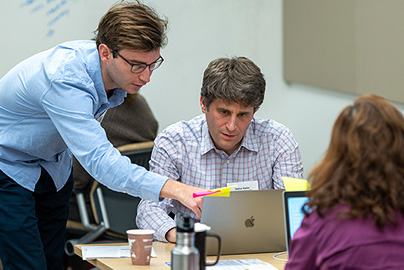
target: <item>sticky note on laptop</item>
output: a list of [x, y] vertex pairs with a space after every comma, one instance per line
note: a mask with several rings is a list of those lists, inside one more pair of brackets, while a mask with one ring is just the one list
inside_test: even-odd
[[209, 190], [205, 192], [201, 192], [193, 193], [193, 197], [206, 196], [214, 196], [225, 197], [229, 197], [230, 195], [230, 190], [235, 186], [229, 186], [231, 187], [226, 187]]
[[284, 181], [285, 190], [288, 191], [303, 191], [310, 190], [310, 186], [309, 182], [305, 179], [294, 178], [288, 177], [282, 177], [283, 183]]
[[229, 197], [230, 195], [230, 190], [234, 187], [232, 186], [228, 187], [224, 187], [216, 189], [212, 189], [211, 191], [219, 191], [217, 190], [221, 191], [221, 192], [210, 194], [206, 196], [214, 196], [225, 197]]

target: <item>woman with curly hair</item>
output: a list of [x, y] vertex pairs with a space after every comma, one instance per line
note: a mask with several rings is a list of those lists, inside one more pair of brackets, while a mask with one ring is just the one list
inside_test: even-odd
[[306, 205], [310, 210], [305, 210], [305, 218], [292, 240], [288, 262], [285, 269], [289, 270], [294, 269], [404, 269], [404, 119], [402, 113], [386, 100], [376, 95], [365, 95], [358, 98], [353, 105], [345, 108], [338, 117], [334, 125], [330, 144], [325, 156], [319, 164], [314, 168], [309, 176], [312, 188], [308, 193], [309, 200]]

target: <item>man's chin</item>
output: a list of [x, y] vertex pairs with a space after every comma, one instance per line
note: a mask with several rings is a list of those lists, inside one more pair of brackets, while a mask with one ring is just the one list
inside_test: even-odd
[[139, 92], [140, 91], [140, 87], [138, 88], [133, 87], [124, 89], [128, 94], [135, 94]]

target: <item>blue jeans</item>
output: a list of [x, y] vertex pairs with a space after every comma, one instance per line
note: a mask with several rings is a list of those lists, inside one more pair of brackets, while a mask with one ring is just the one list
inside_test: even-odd
[[54, 183], [52, 179], [45, 169], [42, 169], [41, 175], [34, 192], [32, 192], [22, 187], [2, 172], [0, 171], [0, 256], [4, 270], [21, 270], [19, 269], [42, 270], [50, 269], [61, 270], [63, 267], [63, 256], [66, 230], [66, 226], [69, 210], [69, 201], [73, 187], [73, 179], [72, 174], [65, 186], [57, 193]]

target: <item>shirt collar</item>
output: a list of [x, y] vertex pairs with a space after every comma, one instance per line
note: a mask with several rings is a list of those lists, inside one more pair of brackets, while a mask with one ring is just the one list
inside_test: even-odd
[[101, 64], [98, 50], [94, 50], [89, 56], [89, 61], [88, 59], [87, 67], [89, 71], [89, 75], [92, 79], [94, 83], [94, 86], [97, 92], [100, 99], [100, 103], [101, 105], [98, 111], [97, 116], [103, 113], [106, 109], [120, 105], [124, 100], [126, 96], [126, 91], [120, 88], [115, 89], [111, 97], [108, 99], [106, 91], [104, 85], [102, 77], [101, 68]]
[[[97, 92], [102, 99], [101, 101], [105, 104], [104, 99], [107, 99], [106, 93], [102, 77], [101, 69], [101, 65], [99, 53], [97, 49], [96, 49], [92, 51], [92, 52], [89, 56], [86, 64], [88, 71], [89, 75], [94, 83], [94, 86]], [[95, 42], [94, 45], [95, 47]]]

